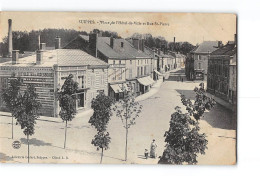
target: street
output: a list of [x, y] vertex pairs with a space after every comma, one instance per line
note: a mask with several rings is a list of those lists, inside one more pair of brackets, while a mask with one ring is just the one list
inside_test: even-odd
[[[104, 151], [103, 163], [119, 163], [158, 164], [158, 157], [162, 155], [165, 146], [164, 139], [164, 134], [169, 128], [169, 122], [175, 107], [180, 105], [184, 113], [184, 109], [180, 99], [180, 94], [184, 94], [189, 98], [194, 99], [195, 95], [193, 91], [194, 87], [199, 85], [199, 81], [193, 82], [184, 80], [184, 82], [178, 81], [174, 78], [174, 74], [172, 72], [162, 84], [158, 92], [145, 100], [139, 102], [144, 107], [140, 115], [136, 120], [136, 124], [130, 127], [129, 131], [128, 148], [128, 158], [127, 162], [124, 161], [125, 141], [125, 130], [120, 119], [113, 115], [110, 120], [108, 128], [111, 138], [110, 148]], [[63, 149], [64, 137], [64, 128], [65, 124], [59, 119], [43, 121], [44, 120], [38, 120], [36, 125], [35, 134], [30, 137], [30, 155], [33, 157], [30, 162], [35, 163], [99, 163], [100, 159], [100, 152], [90, 143], [97, 131], [87, 122], [92, 113], [86, 112], [80, 112], [69, 124], [67, 136], [67, 150]], [[212, 164], [216, 165], [235, 164], [236, 160], [236, 117], [232, 117], [232, 112], [221, 105], [217, 104], [213, 110], [206, 112], [200, 122], [201, 131], [207, 135], [208, 143], [208, 148], [205, 155], [198, 155], [198, 164]], [[18, 156], [23, 157], [27, 157], [27, 146], [26, 137], [18, 125], [14, 125], [14, 139], [11, 139], [11, 118], [3, 115], [0, 115], [0, 128], [4, 133], [0, 133], [0, 162], [26, 162], [27, 158], [17, 158]], [[150, 151], [150, 144], [154, 138], [157, 145], [157, 158], [153, 159], [149, 158], [145, 160], [144, 155], [145, 148]], [[21, 149], [14, 149], [11, 144], [16, 140], [22, 141]]]

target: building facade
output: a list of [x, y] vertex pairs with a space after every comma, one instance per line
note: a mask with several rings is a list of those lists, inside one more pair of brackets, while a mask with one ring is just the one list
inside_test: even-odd
[[208, 66], [208, 62], [211, 53], [219, 48], [221, 44], [221, 42], [215, 41], [204, 41], [204, 42], [194, 48], [187, 56], [185, 64], [185, 71], [187, 79], [190, 80], [200, 79], [204, 80], [204, 77], [207, 76]]
[[236, 45], [233, 43], [229, 43], [224, 46], [213, 52], [211, 54], [209, 61], [208, 69], [207, 88], [207, 92], [208, 92], [226, 101], [235, 103], [236, 97], [236, 60]]

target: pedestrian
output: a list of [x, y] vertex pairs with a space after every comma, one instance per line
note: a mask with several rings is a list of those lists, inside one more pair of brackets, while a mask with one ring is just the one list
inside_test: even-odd
[[145, 149], [145, 150], [144, 154], [146, 159], [148, 159], [148, 153], [149, 155], [148, 149]]
[[155, 140], [154, 138], [151, 144], [150, 155], [151, 158], [156, 158], [156, 150], [157, 146], [155, 142]]
[[183, 83], [183, 79], [182, 77], [182, 81]]
[[165, 76], [163, 76], [163, 83], [165, 80]]

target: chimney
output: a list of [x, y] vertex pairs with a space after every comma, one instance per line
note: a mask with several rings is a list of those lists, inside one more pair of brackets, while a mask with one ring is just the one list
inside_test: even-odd
[[43, 57], [43, 50], [37, 50], [36, 53], [36, 65], [40, 65], [42, 63]]
[[114, 44], [114, 38], [112, 37], [110, 37], [110, 46], [113, 50]]
[[55, 49], [60, 49], [61, 47], [61, 38], [57, 36], [55, 39]]
[[139, 41], [139, 49], [144, 52], [144, 40], [142, 39], [140, 40]]
[[98, 37], [102, 37], [102, 33], [103, 35], [102, 31], [99, 31], [98, 36]]
[[39, 50], [46, 50], [46, 43], [40, 43], [40, 47]]
[[40, 40], [40, 34], [39, 34], [37, 39], [37, 43], [38, 47], [37, 45], [37, 50], [40, 50], [41, 45]]
[[13, 50], [12, 53], [12, 64], [14, 65], [18, 63], [19, 55], [19, 50]]
[[13, 46], [12, 35], [12, 19], [8, 19], [8, 57], [12, 57]]
[[94, 56], [97, 57], [97, 46], [98, 34], [92, 33], [94, 34], [90, 34], [89, 37], [89, 44], [90, 42], [89, 47], [91, 51], [92, 51]]
[[174, 36], [173, 47], [173, 51], [175, 51], [175, 38]]
[[131, 39], [133, 40], [133, 45], [135, 49], [140, 50], [140, 46], [139, 39], [135, 38]]
[[220, 41], [218, 41], [218, 48], [222, 47], [222, 42]]

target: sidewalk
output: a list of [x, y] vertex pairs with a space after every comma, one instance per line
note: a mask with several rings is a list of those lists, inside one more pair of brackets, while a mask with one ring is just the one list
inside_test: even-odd
[[211, 94], [207, 92], [206, 91], [206, 95], [209, 97], [212, 97], [217, 103], [233, 111], [234, 111], [234, 105], [233, 105], [226, 101], [222, 99]]
[[152, 96], [157, 93], [160, 89], [161, 85], [163, 82], [163, 78], [160, 78], [152, 87], [148, 92], [139, 96], [135, 98], [135, 101], [142, 101]]
[[[45, 116], [41, 116], [36, 120], [50, 122], [59, 123], [63, 123], [62, 119], [59, 117], [53, 117]], [[76, 115], [76, 117], [80, 117], [79, 118], [83, 116], [91, 116], [93, 114], [93, 110], [91, 109], [87, 110], [81, 109], [83, 110], [79, 110]], [[7, 112], [4, 112], [0, 111], [0, 117], [11, 117], [11, 113]]]

